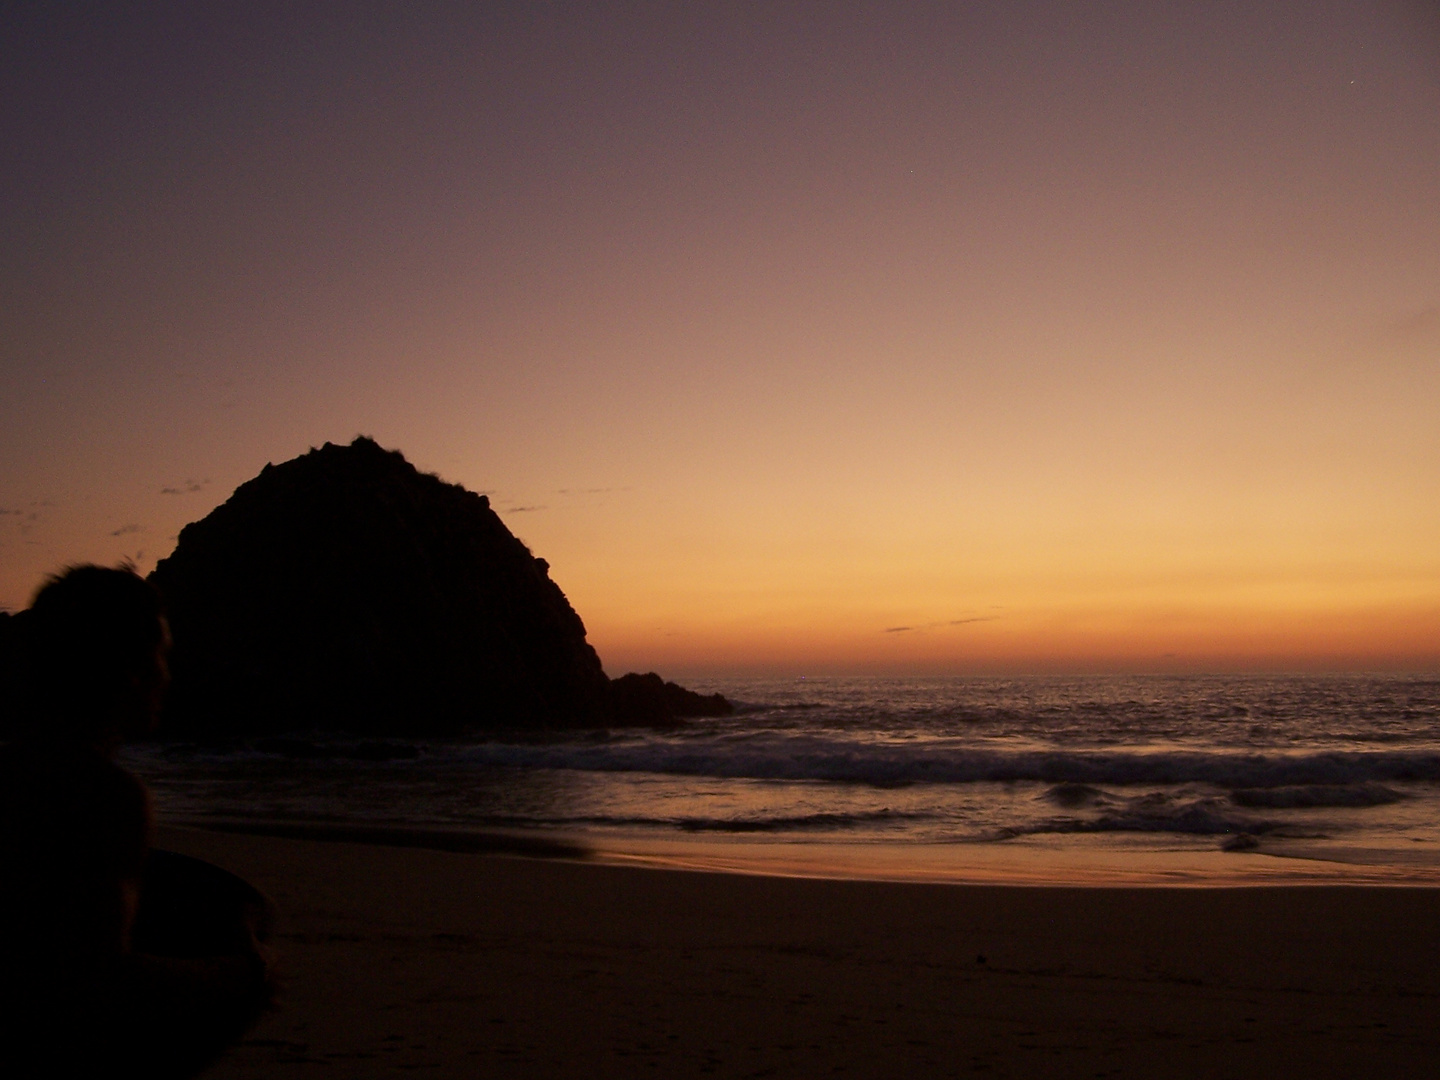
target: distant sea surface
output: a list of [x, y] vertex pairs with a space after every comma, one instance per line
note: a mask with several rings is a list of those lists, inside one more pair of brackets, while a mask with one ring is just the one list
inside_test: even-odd
[[749, 679], [690, 683], [697, 690], [723, 693], [739, 706], [735, 717], [690, 721], [675, 730], [492, 735], [458, 740], [365, 740], [307, 733], [214, 746], [158, 742], [127, 750], [128, 763], [152, 785], [160, 820], [191, 824], [340, 826], [564, 836], [610, 859], [706, 868], [874, 877], [1035, 882], [1204, 884], [1347, 881], [1440, 884], [1440, 677], [1306, 676]]

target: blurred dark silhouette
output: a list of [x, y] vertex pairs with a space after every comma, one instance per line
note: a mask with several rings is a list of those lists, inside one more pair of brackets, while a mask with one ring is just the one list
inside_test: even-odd
[[174, 553], [159, 563], [151, 578], [164, 596], [175, 633], [174, 683], [165, 718], [166, 733], [202, 735], [325, 729], [394, 736], [450, 734], [476, 729], [667, 723], [683, 715], [709, 715], [719, 706], [711, 699], [644, 686], [613, 689], [579, 617], [541, 560], [508, 530], [483, 496], [416, 470], [403, 456], [362, 437], [345, 446], [329, 444], [280, 465], [269, 465], [206, 518], [183, 529]]
[[130, 570], [79, 565], [48, 581], [27, 611], [4, 620], [7, 678], [6, 746], [0, 747], [0, 1074], [7, 1077], [108, 1075], [193, 1076], [254, 1021], [269, 1000], [270, 980], [260, 941], [268, 932], [270, 906], [258, 892], [228, 872], [188, 857], [150, 850], [151, 812], [146, 787], [112, 758], [121, 741], [151, 732], [166, 683], [167, 630], [156, 591]]

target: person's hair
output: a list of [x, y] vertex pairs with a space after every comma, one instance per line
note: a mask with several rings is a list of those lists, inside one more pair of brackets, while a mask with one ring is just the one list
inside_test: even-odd
[[157, 656], [167, 635], [159, 593], [129, 567], [107, 568], [94, 565], [75, 565], [49, 578], [36, 594], [30, 609], [25, 613], [30, 672], [30, 694], [33, 714], [67, 729], [64, 734], [89, 736], [132, 723], [136, 710], [148, 707], [142, 700], [144, 683], [156, 679]]

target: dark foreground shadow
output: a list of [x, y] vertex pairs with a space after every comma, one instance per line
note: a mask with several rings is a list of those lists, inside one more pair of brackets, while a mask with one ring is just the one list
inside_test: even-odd
[[592, 850], [581, 844], [567, 839], [516, 832], [447, 830], [395, 826], [316, 823], [227, 821], [192, 822], [194, 827], [229, 833], [318, 841], [345, 842], [474, 854], [502, 854], [540, 858], [583, 859], [591, 856]]
[[189, 958], [238, 954], [250, 949], [252, 940], [263, 944], [270, 938], [276, 917], [273, 905], [259, 890], [238, 876], [202, 860], [167, 850], [150, 850], [143, 873], [140, 902], [132, 936], [132, 946], [136, 952], [160, 957]]

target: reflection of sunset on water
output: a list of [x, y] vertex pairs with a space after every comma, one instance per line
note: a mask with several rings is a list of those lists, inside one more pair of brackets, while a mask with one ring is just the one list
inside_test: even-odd
[[1440, 883], [1440, 684], [1424, 675], [1225, 675], [733, 679], [711, 683], [737, 705], [733, 715], [688, 720], [674, 727], [568, 731], [497, 730], [456, 737], [363, 744], [344, 734], [136, 748], [131, 761], [152, 786], [163, 820], [279, 835], [480, 850], [493, 841], [558, 844], [613, 862], [829, 877], [1089, 884]]

